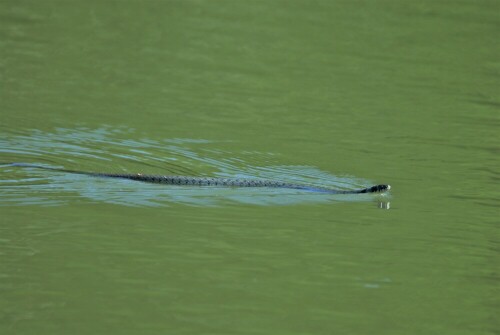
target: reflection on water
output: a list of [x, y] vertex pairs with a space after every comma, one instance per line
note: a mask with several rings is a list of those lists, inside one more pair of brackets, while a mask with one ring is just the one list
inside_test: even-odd
[[379, 200], [378, 204], [380, 209], [390, 209], [390, 202], [388, 201], [383, 200]]
[[[339, 177], [310, 166], [292, 166], [280, 165], [274, 154], [255, 152], [232, 153], [216, 149], [217, 144], [206, 140], [182, 139], [171, 139], [160, 141], [145, 139], [133, 139], [135, 134], [129, 130], [103, 127], [99, 129], [59, 129], [51, 134], [35, 130], [30, 133], [3, 138], [0, 142], [1, 162], [24, 162], [42, 164], [46, 166], [86, 171], [109, 172], [138, 172], [150, 174], [167, 174], [209, 176], [236, 178], [255, 178], [270, 179], [342, 189], [351, 189], [370, 186], [372, 182], [351, 177]], [[93, 201], [132, 206], [164, 206], [170, 203], [180, 203], [203, 206], [210, 206], [237, 203], [260, 205], [280, 205], [311, 202], [370, 201], [375, 197], [369, 194], [337, 195], [310, 192], [302, 190], [261, 188], [221, 188], [146, 184], [128, 180], [105, 179], [26, 167], [4, 166], [2, 170], [0, 184], [0, 205], [39, 205], [52, 206], [85, 199]], [[387, 196], [378, 194], [376, 198]]]

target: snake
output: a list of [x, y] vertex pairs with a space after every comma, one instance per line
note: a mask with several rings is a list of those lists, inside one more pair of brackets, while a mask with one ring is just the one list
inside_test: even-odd
[[381, 193], [390, 190], [391, 186], [386, 184], [380, 184], [360, 189], [348, 190], [333, 189], [333, 188], [297, 183], [292, 183], [275, 180], [247, 178], [232, 178], [210, 177], [183, 176], [171, 175], [154, 175], [138, 173], [113, 173], [91, 172], [82, 171], [51, 167], [28, 163], [1, 163], [1, 165], [42, 169], [66, 173], [77, 174], [95, 177], [125, 179], [148, 183], [172, 185], [181, 185], [227, 187], [256, 187], [273, 188], [292, 189], [332, 194], [350, 194], [373, 193]]

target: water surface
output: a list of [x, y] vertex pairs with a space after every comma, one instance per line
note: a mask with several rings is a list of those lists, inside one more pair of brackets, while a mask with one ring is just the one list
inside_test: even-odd
[[378, 197], [337, 197], [286, 190], [255, 190], [176, 188], [24, 168], [0, 167], [0, 334], [494, 334], [499, 332], [498, 279], [499, 81], [499, 1], [422, 1], [414, 3], [391, 1], [249, 1], [169, 1], [71, 2], [55, 1], [0, 1], [0, 162], [18, 161], [89, 171], [265, 177], [351, 188], [381, 183], [391, 184], [390, 209], [380, 209]]

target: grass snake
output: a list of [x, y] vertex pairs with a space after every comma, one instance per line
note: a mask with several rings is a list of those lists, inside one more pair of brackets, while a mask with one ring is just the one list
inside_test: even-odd
[[377, 193], [384, 192], [390, 189], [390, 185], [382, 184], [360, 189], [350, 190], [341, 190], [318, 186], [296, 183], [291, 183], [272, 180], [244, 178], [230, 178], [208, 177], [175, 176], [163, 175], [150, 175], [138, 173], [111, 173], [89, 172], [50, 167], [27, 163], [1, 163], [1, 165], [34, 168], [97, 177], [126, 179], [143, 182], [159, 184], [176, 185], [210, 186], [221, 187], [257, 187], [278, 188], [293, 189], [332, 194], [346, 194]]

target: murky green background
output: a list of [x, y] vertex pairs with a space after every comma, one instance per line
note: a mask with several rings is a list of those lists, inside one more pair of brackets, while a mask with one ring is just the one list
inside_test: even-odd
[[[350, 188], [388, 182], [394, 188], [388, 196], [336, 197], [292, 191], [179, 188], [95, 178], [27, 168], [4, 167], [0, 169], [0, 334], [494, 334], [499, 332], [499, 145], [500, 67], [498, 38], [500, 5], [498, 1], [175, 1], [4, 1], [0, 2], [0, 162], [26, 162], [90, 171], [269, 177]], [[379, 202], [391, 208], [379, 209]]]

